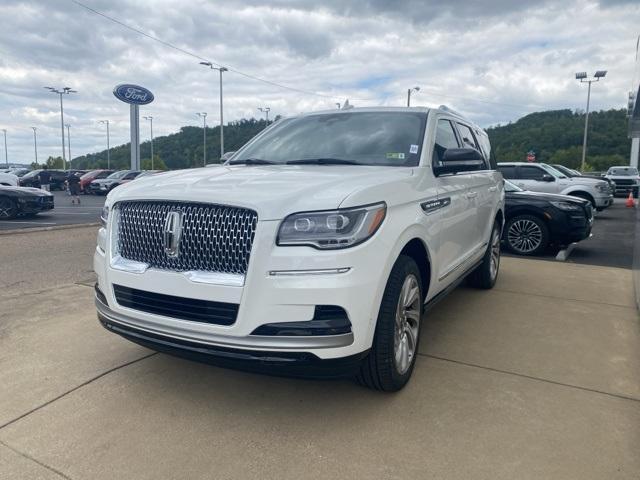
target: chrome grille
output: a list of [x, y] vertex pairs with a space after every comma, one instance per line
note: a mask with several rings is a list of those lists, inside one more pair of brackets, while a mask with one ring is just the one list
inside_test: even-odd
[[[118, 252], [123, 258], [146, 263], [152, 267], [177, 271], [202, 271], [241, 274], [246, 273], [257, 223], [257, 213], [248, 209], [210, 204], [157, 201], [125, 201], [117, 204], [119, 216], [118, 223]], [[183, 212], [182, 223], [182, 233], [179, 246], [179, 255], [171, 259], [165, 252], [163, 231], [167, 214], [172, 211], [179, 211]]]

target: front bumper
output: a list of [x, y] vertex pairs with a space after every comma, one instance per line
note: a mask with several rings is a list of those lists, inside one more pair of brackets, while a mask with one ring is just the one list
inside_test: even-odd
[[604, 195], [600, 195], [595, 197], [594, 199], [596, 208], [601, 209], [607, 208], [613, 204], [614, 199], [614, 195], [612, 194], [606, 194]]
[[34, 198], [29, 198], [23, 201], [19, 201], [18, 204], [20, 210], [20, 214], [32, 214], [53, 209], [54, 205], [53, 197], [40, 197], [33, 199]]

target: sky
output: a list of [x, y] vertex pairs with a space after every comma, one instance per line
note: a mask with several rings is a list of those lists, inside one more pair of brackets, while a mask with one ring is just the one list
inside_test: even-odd
[[[71, 124], [71, 157], [106, 149], [106, 128], [99, 120], [110, 120], [111, 146], [129, 141], [129, 107], [112, 96], [113, 87], [121, 83], [139, 84], [154, 92], [155, 102], [140, 108], [140, 115], [152, 115], [155, 137], [175, 132], [185, 125], [202, 125], [195, 112], [208, 112], [208, 125], [219, 124], [218, 72], [199, 65], [203, 59], [230, 68], [224, 75], [224, 122], [264, 115], [257, 108], [271, 107], [271, 117], [333, 108], [347, 99], [353, 106], [406, 105], [407, 88], [420, 86], [412, 96], [412, 106], [448, 105], [484, 127], [509, 122], [535, 111], [564, 108], [585, 109], [587, 87], [575, 80], [575, 72], [608, 70], [607, 76], [592, 88], [591, 109], [625, 108], [634, 77], [637, 36], [640, 32], [640, 2], [619, 0], [581, 1], [548, 1], [496, 0], [492, 1], [370, 0], [274, 0], [270, 2], [257, 0], [54, 0], [24, 1], [0, 0], [0, 128], [6, 129], [9, 162], [28, 163], [34, 161], [33, 126], [37, 128], [38, 160], [61, 155], [60, 98], [42, 87], [71, 87], [79, 92], [64, 97], [65, 123]], [[182, 52], [127, 28], [122, 24], [180, 48]], [[149, 139], [149, 123], [141, 120], [141, 139]], [[4, 152], [0, 146], [0, 161], [5, 162]], [[88, 10], [82, 4], [110, 18]]]

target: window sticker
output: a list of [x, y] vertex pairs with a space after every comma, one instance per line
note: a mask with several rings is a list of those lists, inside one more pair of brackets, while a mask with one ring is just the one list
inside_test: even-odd
[[405, 154], [401, 152], [393, 152], [391, 153], [387, 153], [386, 156], [387, 159], [398, 159], [402, 160], [405, 159]]
[[411, 144], [410, 147], [410, 151], [409, 149], [410, 154], [417, 154], [418, 152], [419, 146], [415, 144]]

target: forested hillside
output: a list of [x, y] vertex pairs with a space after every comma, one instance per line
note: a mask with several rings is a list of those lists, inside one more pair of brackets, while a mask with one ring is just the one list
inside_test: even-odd
[[[521, 118], [515, 122], [487, 129], [497, 161], [525, 161], [527, 152], [531, 150], [536, 153], [536, 161], [541, 162], [562, 164], [572, 168], [580, 168], [585, 117], [583, 113], [573, 112], [569, 110], [558, 110], [533, 113]], [[629, 164], [630, 141], [627, 137], [627, 126], [626, 109], [612, 110], [592, 112], [589, 117], [588, 147], [586, 164], [589, 170], [605, 170], [612, 165]]]
[[[529, 114], [512, 123], [487, 129], [497, 161], [525, 161], [528, 150], [536, 153], [536, 161], [561, 164], [574, 168], [580, 167], [584, 122], [584, 113], [574, 112], [570, 110], [557, 110]], [[590, 119], [587, 158], [587, 168], [591, 170], [605, 170], [612, 165], [628, 164], [630, 141], [627, 137], [626, 109], [595, 112], [591, 112]], [[202, 128], [186, 126], [177, 133], [155, 138], [154, 143], [155, 167], [174, 169], [201, 166], [203, 157], [203, 141]], [[264, 120], [249, 119], [232, 122], [225, 126], [225, 151], [237, 149], [267, 126]], [[107, 167], [107, 155], [105, 151], [78, 157], [73, 160], [73, 167], [83, 169]], [[219, 127], [207, 128], [207, 163], [219, 162]], [[129, 143], [111, 148], [111, 168], [127, 168], [130, 163], [130, 150]], [[151, 169], [150, 154], [150, 142], [141, 143], [142, 168]]]
[[[181, 127], [179, 132], [171, 135], [154, 138], [154, 145], [155, 169], [175, 169], [202, 166], [203, 162], [203, 129], [192, 126]], [[224, 134], [225, 151], [237, 150], [241, 146], [267, 126], [266, 121], [253, 119], [242, 120], [225, 125]], [[107, 168], [107, 150], [96, 153], [74, 158], [72, 162], [73, 168], [83, 169], [98, 168]], [[215, 163], [219, 161], [220, 154], [219, 127], [207, 127], [207, 163]], [[130, 164], [130, 143], [122, 145], [110, 149], [111, 168], [128, 168]], [[151, 169], [151, 156], [150, 141], [141, 144], [140, 149], [142, 169]]]

